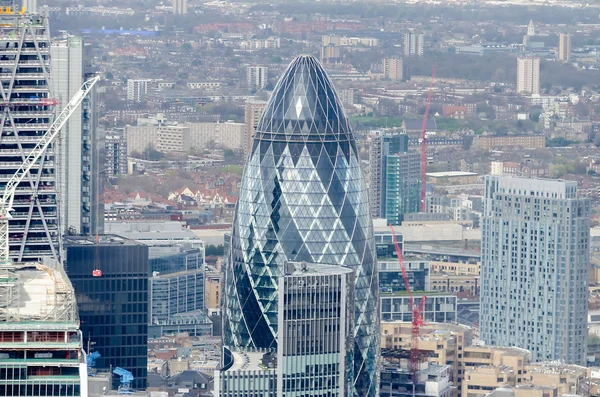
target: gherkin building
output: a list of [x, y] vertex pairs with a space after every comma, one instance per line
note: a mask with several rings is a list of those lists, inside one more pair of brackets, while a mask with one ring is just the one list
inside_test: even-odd
[[376, 396], [379, 340], [378, 286], [375, 247], [367, 193], [353, 135], [345, 113], [331, 82], [315, 57], [302, 55], [294, 59], [278, 82], [256, 129], [252, 148], [244, 170], [233, 226], [229, 255], [226, 266], [224, 304], [224, 344], [229, 347], [275, 349], [277, 342], [278, 279], [286, 261], [302, 261], [346, 266], [355, 270], [354, 351], [348, 372], [355, 396]]

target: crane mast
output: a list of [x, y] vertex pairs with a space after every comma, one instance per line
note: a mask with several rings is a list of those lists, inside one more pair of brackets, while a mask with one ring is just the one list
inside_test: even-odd
[[416, 304], [411, 290], [409, 281], [403, 261], [402, 251], [398, 243], [394, 229], [392, 224], [388, 225], [391, 229], [393, 242], [398, 260], [401, 270], [405, 288], [409, 299], [409, 306], [412, 313], [411, 332], [410, 368], [413, 385], [413, 394], [414, 396], [417, 379], [417, 375], [419, 368], [419, 349], [418, 345], [420, 333], [420, 328], [423, 324], [423, 313], [426, 296], [422, 296], [418, 305]]
[[10, 179], [6, 185], [0, 201], [0, 262], [4, 265], [10, 264], [9, 249], [9, 220], [11, 217], [12, 206], [16, 190], [18, 186], [39, 159], [58, 135], [60, 131], [71, 116], [101, 77], [95, 76], [85, 82], [74, 96], [62, 110], [49, 128], [40, 139], [25, 159], [14, 175]]
[[426, 126], [430, 105], [433, 85], [435, 77], [436, 68], [434, 64], [428, 92], [426, 105], [423, 119], [422, 124], [421, 137], [420, 182], [420, 212], [426, 212], [426, 180], [427, 158], [427, 147]]

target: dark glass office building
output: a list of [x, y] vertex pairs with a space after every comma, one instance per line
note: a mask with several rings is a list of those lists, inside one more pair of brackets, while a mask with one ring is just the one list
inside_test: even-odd
[[[106, 369], [119, 366], [133, 373], [134, 379], [132, 386], [137, 389], [146, 389], [147, 374], [148, 302], [148, 283], [149, 273], [148, 246], [137, 242], [113, 235], [101, 235], [96, 245], [96, 237], [65, 237], [66, 255], [65, 269], [75, 289], [85, 349], [89, 345], [92, 351], [98, 351], [102, 356], [95, 365], [97, 369]], [[94, 276], [94, 270], [101, 270], [102, 276]], [[113, 385], [118, 385], [119, 379], [115, 375]]]

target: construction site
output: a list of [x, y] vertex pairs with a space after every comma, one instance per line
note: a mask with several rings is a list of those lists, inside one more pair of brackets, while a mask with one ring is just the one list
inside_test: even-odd
[[0, 268], [0, 396], [78, 396], [87, 395], [87, 375], [86, 358], [83, 348], [74, 290], [64, 271], [37, 263], [15, 263]]

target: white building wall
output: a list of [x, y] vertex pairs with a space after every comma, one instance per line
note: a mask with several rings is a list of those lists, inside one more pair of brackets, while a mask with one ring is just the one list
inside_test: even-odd
[[[81, 229], [82, 196], [81, 192], [82, 182], [81, 178], [82, 164], [82, 113], [80, 105], [67, 122], [60, 133], [58, 141], [58, 169], [57, 175], [59, 190], [59, 220], [61, 229], [66, 231], [70, 227], [74, 227], [79, 233]], [[83, 40], [78, 37], [70, 37], [66, 40], [54, 43], [51, 48], [52, 85], [55, 97], [59, 100], [59, 110], [64, 107], [80, 88], [83, 82]]]

